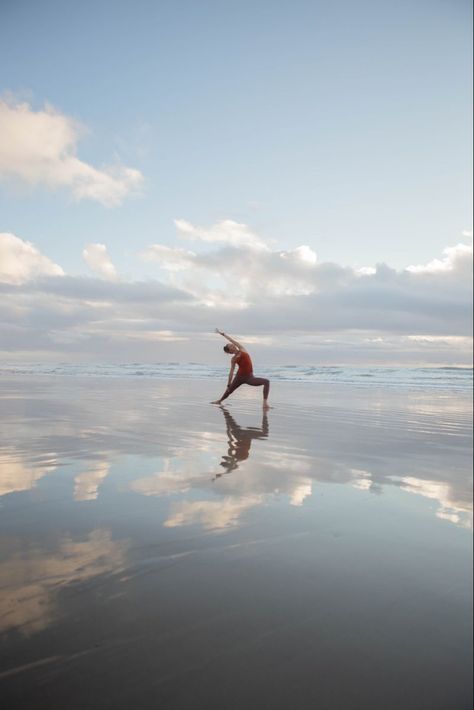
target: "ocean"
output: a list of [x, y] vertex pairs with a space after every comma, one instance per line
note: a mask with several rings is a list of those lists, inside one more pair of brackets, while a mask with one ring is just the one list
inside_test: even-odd
[[[307, 383], [339, 384], [360, 387], [384, 386], [383, 387], [414, 389], [438, 389], [452, 391], [469, 391], [473, 385], [473, 369], [461, 367], [427, 367], [405, 368], [371, 367], [366, 368], [308, 365], [259, 365], [257, 375], [276, 381], [285, 381]], [[47, 364], [42, 363], [12, 364], [6, 363], [0, 366], [0, 376], [42, 375], [72, 377], [93, 377], [173, 379], [217, 379], [226, 380], [229, 368], [222, 366], [211, 366], [194, 362], [186, 363], [171, 362], [153, 363], [135, 363], [98, 363], [76, 364], [67, 363]]]

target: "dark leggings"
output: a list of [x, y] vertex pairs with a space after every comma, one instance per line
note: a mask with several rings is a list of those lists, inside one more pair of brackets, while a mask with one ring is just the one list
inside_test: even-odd
[[225, 399], [233, 392], [239, 387], [244, 384], [255, 386], [264, 386], [263, 395], [265, 401], [268, 397], [270, 386], [270, 381], [265, 378], [258, 378], [253, 375], [244, 376], [242, 377], [237, 375], [232, 382], [227, 388], [224, 394], [221, 399], [221, 401]]

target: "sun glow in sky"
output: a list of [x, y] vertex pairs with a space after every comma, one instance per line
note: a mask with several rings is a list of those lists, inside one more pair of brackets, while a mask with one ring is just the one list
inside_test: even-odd
[[471, 356], [472, 266], [472, 73], [471, 6], [466, 0], [328, 2], [321, 0], [238, 2], [219, 0], [43, 2], [23, 1], [0, 4], [0, 346], [3, 360], [217, 360], [220, 354], [211, 331], [216, 325], [251, 341], [261, 361], [372, 364], [469, 364]]

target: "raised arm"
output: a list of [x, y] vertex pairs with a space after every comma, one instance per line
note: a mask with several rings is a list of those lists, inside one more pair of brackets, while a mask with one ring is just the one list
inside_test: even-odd
[[243, 346], [234, 339], [220, 330], [216, 328], [216, 333], [220, 334], [221, 335], [234, 345], [242, 352], [247, 352], [245, 347]]

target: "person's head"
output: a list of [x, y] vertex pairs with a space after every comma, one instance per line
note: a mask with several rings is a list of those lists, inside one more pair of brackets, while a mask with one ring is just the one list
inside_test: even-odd
[[238, 348], [235, 345], [231, 344], [226, 344], [223, 348], [224, 351], [229, 354], [235, 354], [238, 352]]

